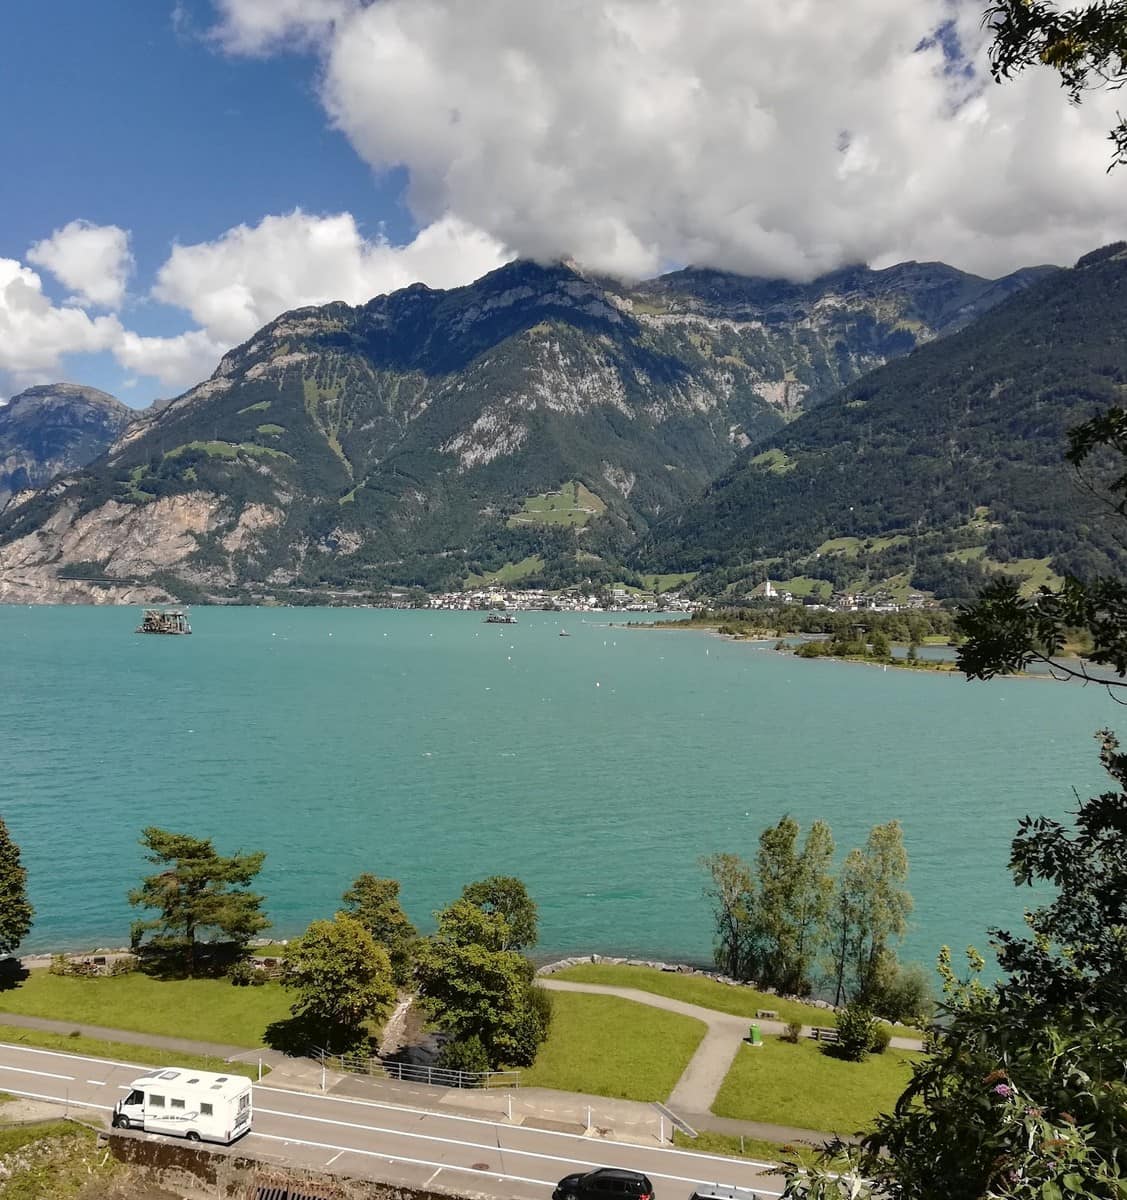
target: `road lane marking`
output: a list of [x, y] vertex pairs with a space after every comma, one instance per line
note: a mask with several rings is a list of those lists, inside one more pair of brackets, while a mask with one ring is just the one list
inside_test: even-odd
[[326, 1166], [331, 1166], [336, 1160], [340, 1158], [344, 1151], [339, 1151], [330, 1158], [326, 1164]]
[[[297, 1120], [306, 1120], [354, 1130], [428, 1141], [440, 1144], [484, 1151], [496, 1150], [500, 1153], [566, 1164], [593, 1167], [599, 1165], [588, 1159], [571, 1158], [507, 1146], [493, 1145], [443, 1137], [432, 1134], [367, 1125], [323, 1117], [266, 1109], [260, 1106], [255, 1109], [257, 1114], [272, 1115]], [[693, 1177], [684, 1177], [655, 1171], [661, 1178], [673, 1181], [697, 1184], [716, 1181]], [[720, 1159], [728, 1164], [740, 1160]]]
[[0, 1064], [0, 1070], [8, 1071], [68, 1081], [74, 1081], [75, 1077], [71, 1076], [25, 1068], [16, 1067], [5, 1064]]
[[[523, 1130], [544, 1137], [575, 1140], [590, 1145], [592, 1140], [585, 1135], [512, 1126], [507, 1123], [403, 1105], [345, 1097], [315, 1092], [304, 1092], [255, 1083], [255, 1091], [268, 1091], [284, 1095], [377, 1109], [487, 1126], [495, 1130], [516, 1131]], [[654, 1146], [644, 1148], [647, 1154], [689, 1155], [697, 1159], [729, 1164], [735, 1163], [764, 1168], [773, 1173], [778, 1163], [722, 1156], [681, 1148]], [[637, 1150], [637, 1144], [611, 1139], [600, 1139], [603, 1143]]]
[[87, 1079], [85, 1082], [97, 1086], [104, 1086], [107, 1081]]
[[[532, 1184], [537, 1186], [554, 1187], [552, 1182], [514, 1175], [481, 1171], [471, 1167], [462, 1167], [455, 1164], [442, 1163], [396, 1155], [390, 1155], [355, 1147], [342, 1146], [257, 1132], [252, 1129], [250, 1137], [296, 1145], [354, 1153], [392, 1163], [433, 1167], [439, 1170], [453, 1170], [480, 1176], [485, 1175], [494, 1179]], [[73, 1104], [77, 1107], [107, 1111], [113, 1111], [113, 1106], [36, 1093], [8, 1087], [10, 1093], [28, 1098], [39, 1099], [60, 1104]], [[660, 1179], [697, 1184], [707, 1182], [699, 1179], [659, 1174]], [[765, 1196], [781, 1197], [782, 1193], [767, 1190], [758, 1186], [754, 1190]], [[553, 1156], [541, 1155], [531, 1155], [527, 1152], [509, 1150], [510, 1154], [548, 1158]], [[300, 1119], [296, 1113], [271, 1114]], [[374, 1132], [383, 1132], [367, 1126], [352, 1126], [356, 1128], [368, 1129]], [[472, 1143], [465, 1143], [479, 1149], [486, 1148]], [[579, 1160], [554, 1159], [565, 1163]], [[440, 1141], [444, 1139], [431, 1138], [430, 1140]], [[720, 1161], [737, 1161], [723, 1159]]]
[[437, 1168], [426, 1180], [423, 1186], [426, 1187], [430, 1185], [433, 1181], [441, 1172], [442, 1168]]
[[305, 1146], [321, 1149], [330, 1149], [362, 1155], [391, 1163], [422, 1166], [464, 1172], [480, 1177], [531, 1184], [538, 1186], [553, 1188], [554, 1184], [547, 1181], [477, 1169], [413, 1158], [356, 1148], [260, 1133], [253, 1131], [249, 1136], [296, 1146]]
[[[313, 1093], [308, 1093], [258, 1084], [256, 1090], [270, 1091], [303, 1099], [329, 1100], [338, 1103], [448, 1120], [488, 1126], [498, 1131], [502, 1129], [510, 1131], [521, 1128], [479, 1118], [472, 1118], [406, 1106]], [[777, 1164], [748, 1159], [736, 1159], [676, 1148], [656, 1147], [644, 1147], [646, 1155], [665, 1154], [681, 1155], [695, 1160], [763, 1168], [773, 1174], [777, 1168]], [[8, 1043], [0, 1043], [0, 1050], [7, 1048], [21, 1052], [130, 1068], [140, 1067], [143, 1072], [162, 1069], [156, 1067], [51, 1051]], [[370, 1126], [352, 1125], [346, 1122], [328, 1121], [329, 1123], [405, 1136], [425, 1137], [432, 1141], [484, 1149], [494, 1148], [475, 1143], [444, 1138], [434, 1135], [413, 1134], [402, 1130], [379, 1130]], [[507, 1153], [529, 1157], [584, 1164], [586, 1159], [572, 1159], [509, 1147]], [[536, 1130], [537, 1135], [553, 1138], [579, 1140], [591, 1146], [591, 1141], [582, 1135]], [[61, 1097], [49, 1096], [7, 1088], [14, 1094], [66, 1104], [69, 1100]], [[318, 1121], [327, 1120], [307, 1114], [261, 1110], [279, 1116]], [[603, 1143], [626, 1149], [640, 1149], [634, 1144], [608, 1139]], [[112, 1106], [77, 1101], [71, 1101], [81, 1107], [112, 1110]], [[666, 1175], [661, 1176], [666, 1179], [697, 1183], [700, 1179]], [[780, 1195], [760, 1188], [756, 1188], [765, 1195]], [[129, 1091], [127, 1086], [118, 1084], [118, 1090]], [[506, 1177], [520, 1180], [519, 1176]]]
[[498, 1151], [521, 1157], [527, 1157], [582, 1166], [594, 1166], [586, 1159], [572, 1159], [557, 1155], [497, 1146], [496, 1142], [482, 1143], [440, 1136], [435, 1134], [375, 1126], [300, 1113], [272, 1110], [256, 1106], [256, 1114], [273, 1115], [294, 1120], [310, 1121], [369, 1133], [389, 1135], [437, 1143], [446, 1146], [453, 1146], [480, 1151]]
[[123, 1062], [116, 1060], [71, 1054], [66, 1052], [54, 1051], [11, 1043], [0, 1043], [0, 1050], [11, 1049], [25, 1053], [54, 1056], [78, 1061], [91, 1062], [119, 1067], [140, 1068], [143, 1072], [165, 1069], [154, 1065], [145, 1066], [135, 1063]]
[[112, 1111], [114, 1106], [83, 1101], [69, 1097], [60, 1097], [25, 1091], [13, 1088], [5, 1088], [4, 1090], [12, 1094], [28, 1098], [38, 1099], [57, 1103], [61, 1105], [71, 1105], [84, 1108]]

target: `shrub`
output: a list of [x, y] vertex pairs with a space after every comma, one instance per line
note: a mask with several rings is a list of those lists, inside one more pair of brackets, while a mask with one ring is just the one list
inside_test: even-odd
[[61, 954], [52, 954], [48, 972], [53, 975], [65, 976], [70, 974], [70, 964], [66, 956]]
[[798, 1020], [791, 1020], [787, 1022], [785, 1031], [781, 1036], [783, 1040], [794, 1044], [798, 1043], [801, 1037], [803, 1028], [803, 1023]]
[[934, 1009], [930, 973], [920, 964], [901, 965], [890, 955], [874, 973], [867, 988], [859, 998], [864, 1005], [891, 1022], [926, 1025]]
[[878, 1054], [883, 1054], [888, 1049], [892, 1035], [891, 1029], [886, 1025], [877, 1023], [873, 1030], [872, 1042], [870, 1048], [871, 1052]]
[[852, 1002], [839, 1013], [837, 1022], [838, 1038], [836, 1049], [838, 1056], [848, 1061], [858, 1062], [863, 1061], [873, 1045], [874, 1033], [877, 1025], [871, 1012], [861, 1004]]
[[227, 973], [228, 978], [233, 986], [247, 986], [256, 982], [256, 977], [260, 974], [251, 963], [244, 960], [237, 962], [231, 966]]
[[122, 976], [137, 971], [139, 967], [139, 959], [131, 954], [115, 959], [109, 963], [107, 969], [107, 974], [112, 977]]
[[487, 1053], [480, 1039], [475, 1035], [460, 1041], [452, 1041], [443, 1046], [436, 1060], [436, 1066], [445, 1069], [476, 1073], [488, 1071], [490, 1067]]

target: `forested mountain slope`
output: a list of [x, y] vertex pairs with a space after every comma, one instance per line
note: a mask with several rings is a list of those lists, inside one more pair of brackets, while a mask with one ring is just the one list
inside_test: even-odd
[[691, 270], [633, 287], [585, 276], [568, 267], [515, 262], [466, 287], [444, 292], [416, 285], [356, 308], [340, 303], [288, 312], [224, 358], [212, 378], [140, 421], [100, 461], [8, 511], [0, 521], [0, 599], [102, 598], [116, 594], [81, 578], [198, 590], [458, 585], [474, 573], [521, 561], [528, 577], [556, 583], [587, 577], [613, 579], [625, 550], [658, 519], [693, 498], [750, 441], [762, 437], [875, 365], [963, 323], [1050, 269], [1033, 270], [993, 283], [935, 264], [906, 264], [875, 273], [858, 267], [801, 286]]
[[741, 590], [762, 578], [816, 577], [838, 586], [870, 586], [884, 579], [950, 596], [973, 594], [988, 572], [1093, 575], [1122, 562], [1123, 551], [1106, 522], [1107, 502], [1081, 484], [1063, 460], [1066, 430], [1102, 407], [1123, 403], [1127, 378], [1127, 243], [1089, 254], [1072, 269], [1047, 276], [949, 338], [919, 348], [842, 389], [824, 404], [751, 447], [709, 488], [704, 497], [660, 525], [640, 550], [639, 560], [669, 570], [703, 570], [702, 591]]

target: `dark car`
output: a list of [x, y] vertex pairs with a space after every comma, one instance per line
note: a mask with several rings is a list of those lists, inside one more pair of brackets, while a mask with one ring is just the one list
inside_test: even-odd
[[576, 1173], [567, 1176], [560, 1181], [553, 1193], [553, 1200], [653, 1200], [653, 1186], [648, 1177], [635, 1171], [613, 1168], [602, 1168], [586, 1173]]

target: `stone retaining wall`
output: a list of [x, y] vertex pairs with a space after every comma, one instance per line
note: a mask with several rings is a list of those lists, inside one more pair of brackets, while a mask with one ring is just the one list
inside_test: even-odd
[[324, 1200], [476, 1200], [485, 1194], [469, 1190], [459, 1191], [403, 1186], [298, 1167], [286, 1167], [249, 1157], [236, 1148], [151, 1138], [121, 1130], [114, 1130], [101, 1136], [114, 1158], [143, 1173], [148, 1183], [190, 1200], [251, 1200], [259, 1193]]

